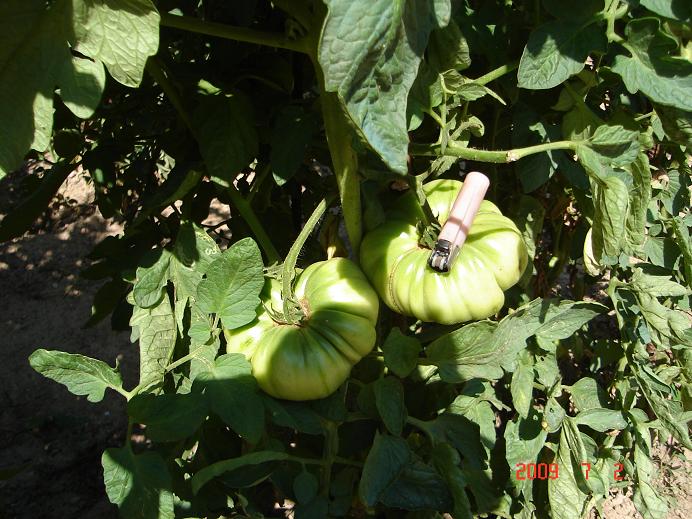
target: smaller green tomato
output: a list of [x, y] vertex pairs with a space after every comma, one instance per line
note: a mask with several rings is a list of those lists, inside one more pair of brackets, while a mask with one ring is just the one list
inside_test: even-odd
[[[385, 222], [367, 234], [361, 245], [360, 261], [362, 268], [385, 303], [394, 311], [428, 322], [451, 324], [486, 318], [498, 312], [504, 304], [504, 291], [519, 281], [528, 261], [527, 249], [520, 232], [512, 221], [502, 215], [499, 209], [488, 200], [483, 201], [466, 240], [449, 273], [439, 273], [427, 265], [431, 250], [420, 246], [417, 224], [422, 218], [422, 212], [413, 193], [407, 192], [396, 201], [387, 213]], [[445, 222], [462, 184], [454, 180], [436, 180], [423, 185], [429, 205], [441, 224]]]
[[283, 307], [280, 282], [271, 278], [267, 280], [262, 296], [262, 304], [255, 321], [239, 329], [224, 331], [227, 342], [227, 352], [243, 353], [251, 362], [254, 376], [263, 390], [274, 397], [298, 401], [322, 398], [331, 394], [347, 379], [352, 367], [374, 347], [376, 338], [375, 324], [378, 316], [379, 302], [377, 295], [360, 269], [347, 258], [336, 258], [312, 264], [297, 276], [294, 292], [305, 315], [300, 324], [282, 324], [275, 321], [270, 314], [280, 313]]

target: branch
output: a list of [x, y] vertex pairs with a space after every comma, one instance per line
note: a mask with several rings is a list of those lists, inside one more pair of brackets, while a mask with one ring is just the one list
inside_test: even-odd
[[519, 64], [518, 60], [514, 61], [501, 66], [474, 80], [473, 79], [473, 83], [484, 85], [518, 68]]
[[450, 156], [473, 161], [493, 163], [510, 163], [530, 155], [547, 151], [556, 150], [575, 150], [580, 141], [556, 141], [522, 148], [518, 148], [510, 150], [501, 150], [493, 151], [462, 147], [452, 143], [448, 144], [442, 153], [440, 144], [420, 144], [412, 143], [409, 148], [410, 154], [420, 156]]
[[289, 50], [304, 53], [310, 53], [304, 39], [294, 40], [289, 39], [283, 34], [259, 31], [243, 27], [237, 27], [219, 23], [206, 21], [191, 17], [174, 15], [162, 13], [159, 25], [222, 38]]

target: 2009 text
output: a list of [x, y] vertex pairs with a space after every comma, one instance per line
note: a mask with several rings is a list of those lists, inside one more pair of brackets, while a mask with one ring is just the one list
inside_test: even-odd
[[[534, 480], [559, 479], [559, 464], [555, 463], [517, 463], [515, 476], [517, 480]], [[618, 462], [614, 464], [615, 468], [613, 472], [613, 481], [621, 481], [625, 478], [621, 475], [624, 468], [622, 463]], [[588, 480], [591, 469], [591, 462], [581, 462], [581, 465], [585, 479]]]

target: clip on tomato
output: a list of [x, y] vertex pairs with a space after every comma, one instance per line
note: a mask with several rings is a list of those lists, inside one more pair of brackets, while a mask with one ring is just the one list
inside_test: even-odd
[[469, 172], [455, 200], [448, 218], [440, 232], [435, 246], [428, 260], [430, 267], [440, 272], [449, 272], [460, 250], [464, 243], [489, 186], [489, 178], [480, 172]]

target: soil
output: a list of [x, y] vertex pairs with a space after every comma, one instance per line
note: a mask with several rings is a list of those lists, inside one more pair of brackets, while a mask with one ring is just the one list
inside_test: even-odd
[[[105, 495], [100, 458], [104, 448], [122, 445], [126, 428], [126, 415], [123, 399], [110, 391], [98, 405], [71, 394], [62, 386], [39, 375], [30, 368], [27, 358], [36, 348], [57, 349], [94, 357], [114, 365], [118, 360], [127, 389], [136, 383], [138, 358], [136, 346], [130, 343], [127, 333], [112, 331], [108, 320], [92, 328], [82, 327], [90, 316], [92, 299], [101, 284], [79, 278], [78, 271], [89, 263], [85, 258], [94, 245], [108, 235], [117, 235], [123, 228], [116, 222], [104, 219], [93, 204], [93, 190], [80, 174], [75, 172], [68, 178], [51, 207], [25, 236], [0, 245], [0, 350], [3, 354], [0, 374], [0, 519], [84, 518], [115, 519], [118, 514]], [[656, 488], [670, 503], [669, 519], [692, 517], [692, 465], [666, 446], [658, 446], [656, 452], [659, 464]], [[627, 491], [616, 491], [603, 506], [604, 518], [639, 517]], [[24, 175], [19, 173], [0, 181], [0, 219], [21, 196], [19, 185]]]
[[[88, 403], [85, 397], [75, 397], [62, 386], [42, 377], [29, 367], [27, 358], [36, 348], [57, 349], [99, 358], [113, 365], [119, 359], [127, 387], [133, 386], [138, 360], [136, 347], [129, 342], [128, 333], [113, 333], [108, 321], [87, 329], [81, 327], [90, 316], [92, 299], [99, 285], [79, 278], [79, 271], [92, 247], [107, 235], [120, 233], [121, 228], [117, 223], [104, 220], [92, 204], [93, 191], [78, 173], [72, 173], [61, 189], [57, 201], [25, 237], [0, 245], [0, 342], [3, 360], [0, 364], [0, 470], [22, 470], [17, 474], [0, 484], [0, 517], [9, 519], [32, 518], [117, 518], [116, 510], [107, 500], [103, 486], [100, 458], [104, 448], [122, 445], [126, 428], [126, 417], [123, 399], [111, 392], [98, 404]], [[0, 184], [0, 213], [18, 197], [19, 186], [16, 178], [6, 178]]]

